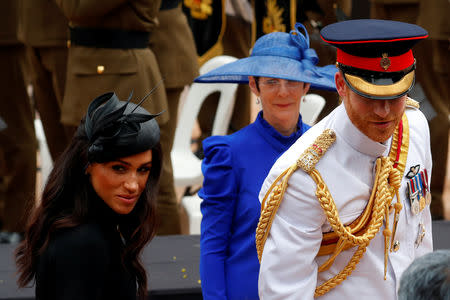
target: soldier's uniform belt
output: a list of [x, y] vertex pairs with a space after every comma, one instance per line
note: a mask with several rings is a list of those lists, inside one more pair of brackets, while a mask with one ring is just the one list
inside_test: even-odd
[[72, 45], [76, 45], [88, 47], [103, 48], [124, 49], [143, 48], [147, 48], [150, 34], [149, 32], [139, 31], [133, 31], [117, 29], [101, 28], [75, 27], [70, 27], [70, 41]]
[[181, 0], [163, 0], [161, 3], [160, 10], [166, 10], [175, 8], [180, 4]]

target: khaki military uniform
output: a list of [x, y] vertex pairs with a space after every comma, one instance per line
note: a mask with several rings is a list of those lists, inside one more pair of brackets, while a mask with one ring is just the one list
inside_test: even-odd
[[422, 87], [428, 99], [438, 114], [429, 122], [434, 175], [431, 182], [432, 201], [431, 206], [431, 212], [434, 219], [443, 219], [443, 201], [442, 196], [444, 189], [445, 177], [447, 164], [448, 144], [450, 125], [449, 117], [450, 113], [449, 92], [449, 74], [450, 56], [449, 49], [450, 27], [448, 15], [450, 11], [450, 3], [446, 0], [429, 1], [415, 0], [371, 0], [371, 18], [387, 19], [412, 23], [416, 23], [426, 29], [429, 33], [429, 37], [414, 47], [414, 51], [417, 63], [416, 80]]
[[12, 232], [23, 232], [25, 228], [27, 205], [33, 197], [35, 189], [36, 161], [36, 142], [33, 121], [34, 114], [26, 90], [26, 86], [22, 74], [22, 64], [24, 53], [24, 45], [17, 40], [18, 4], [17, 0], [5, 0], [0, 2], [0, 10], [1, 14], [0, 21], [0, 63], [1, 67], [0, 84], [2, 92], [0, 103], [0, 117], [7, 123], [8, 127], [0, 132], [0, 221], [3, 225], [0, 229]]
[[27, 79], [32, 83], [35, 103], [40, 115], [50, 152], [54, 160], [66, 147], [71, 137], [71, 132], [61, 124], [61, 106], [64, 90], [67, 59], [67, 50], [66, 46], [67, 38], [67, 21], [53, 1], [45, 0], [19, 0], [19, 38], [27, 47], [27, 69], [26, 73]]
[[[62, 108], [62, 122], [68, 125], [77, 126], [84, 115], [90, 102], [96, 97], [106, 92], [114, 91], [120, 99], [126, 100], [131, 92], [133, 92], [133, 102], [139, 101], [154, 87], [160, 82], [161, 76], [154, 53], [149, 48], [104, 48], [80, 46], [72, 42], [69, 49], [67, 67], [67, 76]], [[81, 27], [99, 29], [113, 29], [140, 32], [150, 32], [158, 25], [156, 16], [161, 0], [137, 0], [133, 1], [105, 0], [80, 1], [72, 0], [56, 0], [57, 4], [70, 22], [70, 26], [74, 28]], [[163, 83], [162, 83], [142, 106], [150, 112], [155, 113], [168, 109]], [[157, 118], [160, 125], [165, 124], [170, 117], [165, 113]]]
[[197, 56], [193, 36], [184, 14], [179, 6], [171, 8], [164, 8], [163, 4], [158, 14], [159, 26], [151, 33], [149, 43], [149, 48], [154, 52], [162, 75], [164, 79], [165, 88], [167, 99], [168, 109], [165, 113], [169, 118], [168, 122], [160, 125], [161, 133], [161, 144], [164, 155], [163, 162], [163, 167], [158, 196], [158, 212], [160, 219], [160, 225], [157, 233], [161, 235], [172, 234], [181, 234], [179, 211], [174, 186], [173, 172], [170, 154], [172, 149], [175, 131], [177, 124], [178, 110], [180, 95], [183, 90], [184, 86], [190, 84], [198, 74]]

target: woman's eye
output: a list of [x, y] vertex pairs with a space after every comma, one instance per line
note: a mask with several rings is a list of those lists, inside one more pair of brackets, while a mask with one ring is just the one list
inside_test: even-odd
[[151, 167], [142, 167], [138, 169], [138, 172], [143, 173], [151, 172], [150, 171]]
[[125, 167], [121, 165], [113, 165], [112, 168], [114, 171], [124, 171], [125, 169]]

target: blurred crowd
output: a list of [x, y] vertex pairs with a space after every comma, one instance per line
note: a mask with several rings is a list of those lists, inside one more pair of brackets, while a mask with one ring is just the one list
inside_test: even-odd
[[[161, 142], [164, 155], [162, 177], [158, 195], [159, 235], [181, 234], [180, 205], [175, 192], [172, 166], [170, 156], [176, 127], [180, 97], [184, 88], [199, 75], [199, 67], [206, 57], [199, 51], [202, 41], [199, 37], [209, 31], [203, 27], [195, 27], [192, 1], [170, 0], [91, 0], [82, 2], [74, 0], [5, 0], [0, 2], [0, 85], [3, 93], [0, 105], [0, 242], [13, 242], [20, 239], [27, 222], [27, 214], [35, 199], [37, 146], [34, 123], [37, 114], [42, 122], [52, 160], [56, 160], [67, 145], [90, 101], [102, 93], [113, 91], [122, 99], [142, 99], [153, 87], [158, 86], [144, 106], [151, 113], [165, 111], [157, 120], [161, 129]], [[414, 49], [417, 62], [417, 82], [411, 96], [420, 102], [430, 126], [433, 164], [431, 213], [436, 220], [444, 217], [442, 199], [447, 161], [450, 110], [448, 85], [450, 29], [447, 0], [366, 0], [362, 1], [340, 0], [297, 0], [293, 8], [291, 1], [278, 1], [278, 5], [285, 10], [295, 10], [295, 21], [303, 22], [310, 35], [311, 47], [315, 49], [320, 59], [319, 66], [333, 64], [336, 59], [335, 50], [320, 39], [319, 30], [325, 25], [346, 19], [369, 18], [396, 20], [420, 25], [428, 31], [429, 37]], [[211, 8], [222, 8], [216, 43], [211, 44], [210, 56], [225, 54], [240, 58], [247, 57], [258, 34], [256, 29], [262, 21], [261, 12], [254, 9], [254, 1], [240, 0], [208, 1]], [[251, 122], [251, 100], [249, 87], [243, 84], [238, 90], [229, 132], [237, 131]], [[201, 131], [200, 141], [210, 135], [218, 99], [218, 95], [211, 95], [201, 110], [198, 119]], [[339, 104], [337, 93], [317, 90], [327, 101], [321, 119]], [[288, 32], [292, 20], [285, 20]], [[206, 17], [215, 18], [214, 14], [206, 13]]]

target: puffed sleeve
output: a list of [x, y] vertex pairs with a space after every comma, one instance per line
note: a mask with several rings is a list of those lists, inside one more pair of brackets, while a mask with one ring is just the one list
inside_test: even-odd
[[202, 220], [201, 224], [200, 253], [200, 272], [203, 296], [205, 300], [212, 299], [216, 300], [221, 299], [227, 299], [225, 276], [225, 271], [224, 267], [228, 249], [232, 221], [235, 208], [237, 188], [235, 174], [232, 167], [232, 153], [229, 145], [225, 143], [224, 137], [219, 136], [216, 136], [205, 139], [203, 143], [205, 157], [202, 163], [202, 171], [204, 175], [203, 188], [199, 191], [199, 195], [203, 200], [201, 204]]
[[103, 288], [103, 279], [107, 277], [110, 254], [106, 241], [103, 240], [102, 236], [94, 231], [77, 228], [59, 236], [51, 242], [39, 265], [37, 280], [47, 283], [40, 288], [44, 288], [44, 294], [52, 299], [69, 300], [79, 300], [102, 299]]

